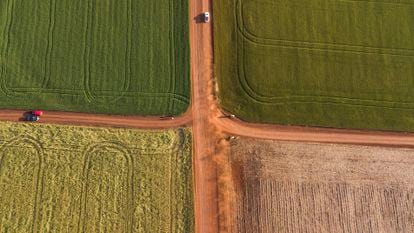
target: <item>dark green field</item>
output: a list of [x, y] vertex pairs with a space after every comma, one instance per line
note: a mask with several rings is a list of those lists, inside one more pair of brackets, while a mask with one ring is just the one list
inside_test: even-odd
[[169, 0], [44, 0], [33, 1], [12, 0], [0, 0], [0, 108], [41, 108], [52, 110], [146, 115], [179, 114], [185, 112], [189, 104], [189, 53], [188, 30], [188, 5], [187, 1]]
[[222, 107], [247, 121], [285, 124], [407, 131], [414, 131], [414, 1], [406, 0], [219, 0], [214, 2], [215, 25], [215, 69], [219, 84], [219, 95]]

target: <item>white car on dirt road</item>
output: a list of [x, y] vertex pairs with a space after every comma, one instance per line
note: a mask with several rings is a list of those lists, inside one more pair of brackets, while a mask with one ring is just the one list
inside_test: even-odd
[[210, 13], [208, 12], [204, 12], [204, 22], [206, 23], [210, 22]]

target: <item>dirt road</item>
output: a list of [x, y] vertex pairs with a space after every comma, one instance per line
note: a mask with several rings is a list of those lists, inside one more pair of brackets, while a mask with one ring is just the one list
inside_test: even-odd
[[217, 169], [213, 159], [215, 149], [216, 137], [213, 126], [211, 123], [211, 111], [210, 107], [213, 103], [209, 92], [208, 83], [212, 76], [213, 53], [212, 42], [212, 31], [211, 24], [202, 23], [203, 17], [201, 12], [211, 11], [211, 4], [207, 1], [190, 1], [190, 30], [191, 60], [192, 93], [193, 127], [193, 146], [194, 180], [196, 228], [196, 233], [214, 233], [219, 232], [219, 220], [217, 174]]
[[403, 147], [414, 147], [414, 133], [401, 133], [358, 130], [334, 129], [309, 127], [289, 126], [283, 126], [263, 124], [248, 123], [237, 120], [231, 120], [227, 118], [215, 118], [214, 122], [216, 126], [228, 134], [233, 135], [257, 138], [290, 141], [317, 142], [347, 144], [370, 145], [382, 146]]
[[[192, 111], [189, 110], [181, 116], [172, 118], [130, 116], [109, 115], [99, 114], [64, 112], [44, 111], [44, 114], [38, 123], [53, 123], [74, 125], [103, 126], [137, 128], [146, 128], [157, 129], [170, 128], [188, 125], [190, 125], [192, 121]], [[26, 112], [22, 110], [0, 110], [0, 120], [15, 121], [24, 121], [23, 116]]]

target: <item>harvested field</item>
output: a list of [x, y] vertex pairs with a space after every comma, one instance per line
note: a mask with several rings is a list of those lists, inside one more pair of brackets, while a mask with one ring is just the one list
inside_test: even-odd
[[219, 96], [222, 107], [245, 120], [254, 122], [346, 128], [373, 129], [404, 131], [414, 131], [414, 81], [414, 8], [413, 1], [405, 0], [270, 0], [219, 0], [214, 2], [214, 20], [219, 23], [214, 24], [215, 70], [219, 86]]
[[180, 128], [175, 130], [153, 131], [93, 128], [47, 125], [36, 125], [9, 123], [0, 123], [0, 232], [194, 232], [193, 198], [192, 189], [191, 134], [189, 129]]
[[51, 110], [134, 115], [177, 115], [186, 111], [190, 101], [188, 18], [188, 5], [187, 1], [169, 0], [85, 0], [81, 1], [65, 0], [42, 0], [36, 1], [6, 0], [0, 2], [0, 108], [26, 109], [39, 108]]
[[233, 171], [233, 178], [237, 195], [235, 203], [237, 232], [244, 233], [259, 232], [268, 233], [297, 233], [302, 232], [313, 233], [329, 233], [333, 232], [354, 233], [409, 233], [414, 232], [414, 149], [402, 149], [332, 144], [325, 144], [239, 139], [231, 144], [231, 160]]

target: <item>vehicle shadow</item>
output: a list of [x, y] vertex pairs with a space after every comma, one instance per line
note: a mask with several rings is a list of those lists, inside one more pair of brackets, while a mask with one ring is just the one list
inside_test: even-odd
[[194, 19], [196, 23], [197, 24], [204, 23], [205, 17], [203, 12], [202, 14], [200, 14], [195, 17], [194, 18]]

